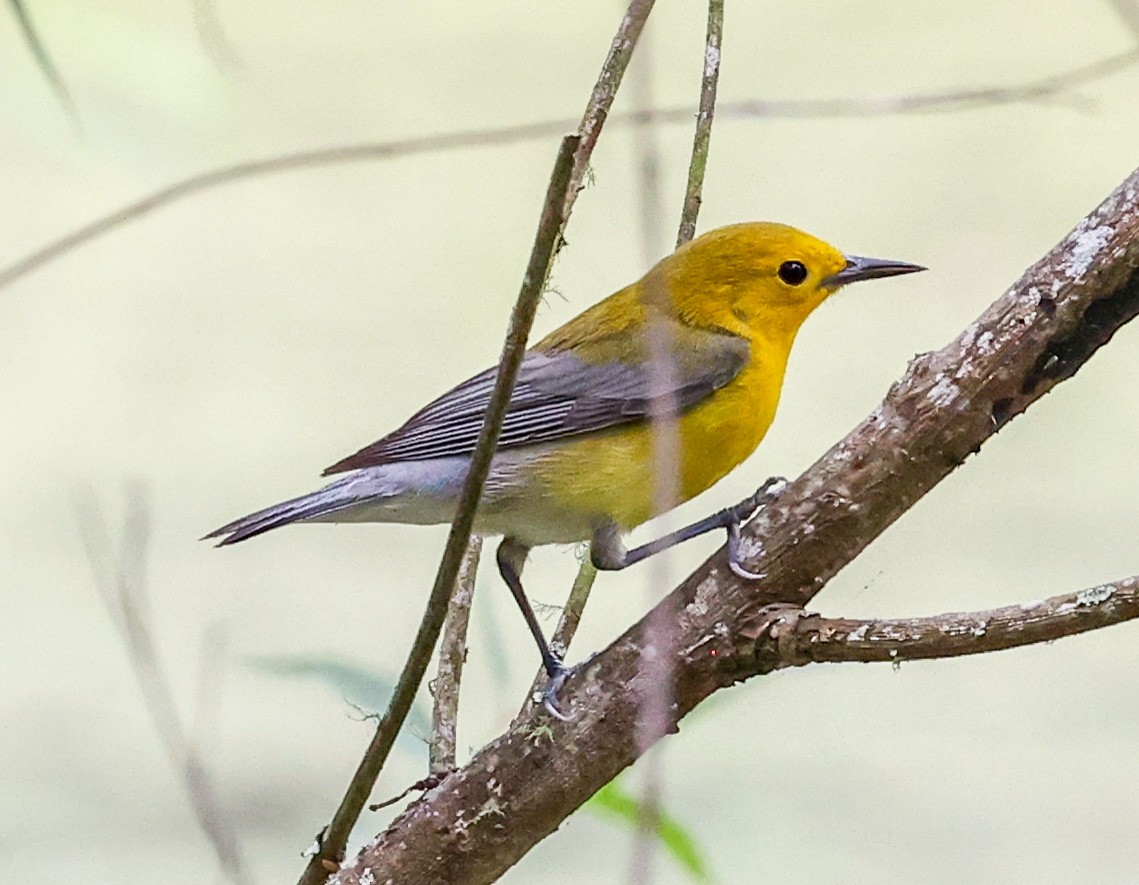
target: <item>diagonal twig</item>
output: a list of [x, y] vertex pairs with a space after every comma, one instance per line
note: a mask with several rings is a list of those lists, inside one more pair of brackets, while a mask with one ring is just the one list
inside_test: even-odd
[[[597, 576], [597, 569], [592, 563], [587, 553], [580, 565], [554, 631], [549, 644], [552, 651], [564, 657], [576, 632]], [[540, 666], [533, 680], [523, 705], [513, 721], [517, 723], [529, 715], [541, 698], [541, 691], [549, 677]]]
[[[639, 209], [638, 219], [641, 227], [642, 251], [647, 265], [659, 258], [658, 228], [662, 215], [660, 194], [660, 156], [654, 138], [656, 123], [652, 121], [635, 128], [634, 152], [637, 158]], [[582, 560], [550, 641], [551, 648], [564, 658], [575, 635], [597, 576], [597, 571], [587, 555]], [[651, 42], [641, 37], [638, 56], [638, 68], [632, 73], [630, 90], [633, 97], [633, 116], [652, 107], [652, 60]], [[518, 721], [532, 710], [548, 677], [543, 668], [538, 667], [524, 701], [514, 721]]]
[[492, 460], [501, 426], [527, 343], [529, 331], [555, 257], [563, 239], [564, 230], [595, 146], [654, 0], [632, 0], [619, 25], [576, 134], [563, 137], [549, 183], [528, 265], [511, 318], [486, 415], [470, 462], [451, 529], [422, 620], [388, 708], [334, 816], [299, 881], [299, 885], [316, 885], [340, 864], [350, 832], [364, 806], [421, 683], [445, 616], [447, 606], [473, 526], [475, 512]]
[[517, 304], [513, 311], [494, 389], [468, 472], [424, 615], [394, 691], [393, 696], [329, 826], [322, 835], [318, 851], [312, 855], [299, 883], [306, 885], [322, 882], [341, 860], [351, 830], [362, 811], [422, 681], [441, 628], [461, 562], [472, 531], [476, 507], [487, 475], [501, 425], [522, 357], [528, 333], [562, 234], [566, 195], [580, 136], [563, 137], [542, 210], [540, 222]]

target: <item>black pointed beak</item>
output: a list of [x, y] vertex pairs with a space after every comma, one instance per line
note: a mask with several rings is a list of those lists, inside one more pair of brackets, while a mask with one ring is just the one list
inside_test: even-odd
[[824, 286], [837, 287], [859, 281], [913, 273], [926, 270], [923, 266], [904, 262], [855, 256], [846, 256], [846, 267], [824, 280]]

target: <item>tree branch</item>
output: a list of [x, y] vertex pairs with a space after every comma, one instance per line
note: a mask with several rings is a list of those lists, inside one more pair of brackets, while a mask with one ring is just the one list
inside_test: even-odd
[[564, 213], [567, 222], [586, 176], [593, 150], [609, 115], [635, 48], [656, 0], [631, 0], [616, 33], [577, 130], [581, 138], [572, 173]]
[[754, 620], [739, 624], [735, 634], [744, 640], [739, 650], [740, 658], [753, 657], [756, 674], [765, 674], [778, 669], [815, 663], [890, 662], [957, 657], [1004, 650], [1066, 637], [1139, 618], [1139, 575], [1072, 593], [1018, 605], [966, 613], [949, 613], [923, 618], [863, 620], [825, 618], [797, 607], [772, 606], [759, 612]]
[[[493, 881], [642, 752], [643, 731], [636, 719], [649, 692], [668, 693], [676, 702], [658, 737], [675, 730], [680, 719], [712, 693], [756, 671], [754, 660], [738, 652], [739, 631], [755, 625], [758, 611], [777, 603], [802, 606], [879, 534], [1011, 419], [1079, 369], [1139, 308], [1139, 169], [943, 351], [917, 357], [875, 410], [744, 529], [748, 568], [768, 576], [761, 582], [743, 582], [730, 573], [722, 550], [566, 683], [561, 698], [576, 713], [570, 722], [549, 722], [537, 712], [479, 751], [469, 764], [423, 795], [336, 876], [340, 883], [371, 881], [478, 883]], [[663, 648], [674, 648], [678, 659], [666, 687], [647, 681], [639, 661]], [[669, 637], [657, 638], [648, 625], [669, 624]]]

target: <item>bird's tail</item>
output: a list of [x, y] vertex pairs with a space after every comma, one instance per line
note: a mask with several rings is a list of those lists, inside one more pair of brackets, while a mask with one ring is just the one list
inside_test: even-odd
[[360, 504], [373, 497], [353, 493], [351, 476], [309, 494], [288, 500], [248, 515], [225, 525], [205, 535], [202, 540], [221, 537], [217, 547], [236, 543], [290, 523], [306, 520], [320, 519]]

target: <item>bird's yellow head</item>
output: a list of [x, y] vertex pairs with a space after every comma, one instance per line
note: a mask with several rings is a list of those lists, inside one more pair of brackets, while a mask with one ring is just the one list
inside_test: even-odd
[[756, 334], [793, 336], [803, 321], [824, 300], [847, 283], [925, 270], [921, 266], [895, 261], [848, 256], [823, 241], [792, 227], [776, 223], [752, 222], [725, 226], [701, 235], [658, 263], [643, 280], [649, 299], [664, 296], [683, 320], [695, 326], [716, 327], [750, 337]]

